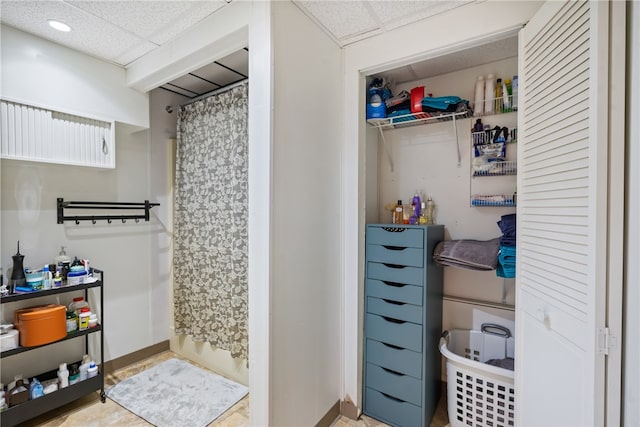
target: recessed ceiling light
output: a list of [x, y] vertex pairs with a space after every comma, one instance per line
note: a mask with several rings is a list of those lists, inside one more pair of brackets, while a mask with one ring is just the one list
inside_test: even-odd
[[47, 21], [51, 27], [59, 31], [66, 32], [67, 32], [71, 31], [71, 27], [64, 23], [56, 20], [50, 19]]

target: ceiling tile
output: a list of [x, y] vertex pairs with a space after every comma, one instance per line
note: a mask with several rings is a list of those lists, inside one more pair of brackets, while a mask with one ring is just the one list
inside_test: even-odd
[[138, 45], [127, 49], [114, 59], [115, 63], [125, 66], [144, 55], [152, 51], [158, 47], [158, 45], [154, 43], [147, 41], [143, 41]]
[[215, 12], [227, 4], [225, 0], [210, 0], [206, 1], [193, 1], [189, 10], [181, 16], [176, 16], [171, 23], [164, 28], [154, 34], [150, 34], [149, 38], [153, 43], [162, 44], [176, 37], [187, 30], [194, 25], [211, 14]]
[[372, 31], [378, 28], [378, 24], [371, 15], [366, 6], [364, 1], [315, 1], [305, 0], [296, 2], [316, 19], [331, 34], [338, 40], [359, 34]]
[[[115, 62], [115, 58], [119, 56], [125, 51], [141, 44], [144, 40], [136, 36], [67, 3], [59, 1], [10, 1], [5, 0], [1, 1], [2, 22], [41, 37], [94, 56]], [[65, 33], [54, 30], [47, 25], [47, 19], [58, 19], [68, 24], [72, 28], [71, 32]]]
[[148, 39], [159, 45], [177, 36], [196, 23], [226, 4], [225, 0], [208, 1], [101, 1], [67, 0], [67, 2], [93, 15], [98, 16], [142, 38]]

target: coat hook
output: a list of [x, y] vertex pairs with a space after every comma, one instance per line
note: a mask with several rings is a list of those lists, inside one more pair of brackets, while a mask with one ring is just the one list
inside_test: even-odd
[[79, 225], [79, 219], [76, 217], [75, 221], [76, 225]]
[[96, 219], [94, 218], [92, 218], [92, 223], [95, 224], [96, 224]]
[[137, 218], [135, 218], [135, 222], [138, 223], [139, 223], [139, 219]]
[[110, 225], [112, 221], [111, 219], [107, 219], [107, 221]]
[[123, 224], [126, 223], [126, 219], [123, 218], [122, 221]]

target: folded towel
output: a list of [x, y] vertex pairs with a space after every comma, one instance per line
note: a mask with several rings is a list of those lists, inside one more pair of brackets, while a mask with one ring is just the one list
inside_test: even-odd
[[504, 246], [516, 246], [516, 214], [509, 214], [507, 215], [503, 215], [497, 223], [503, 234], [500, 240], [500, 244]]
[[471, 240], [452, 240], [439, 242], [435, 249], [433, 258], [436, 263], [443, 266], [452, 266], [466, 269], [487, 271], [496, 269], [498, 262], [497, 257], [499, 249], [499, 238], [495, 238], [487, 241]]
[[506, 278], [511, 278], [515, 277], [516, 257], [516, 247], [506, 246], [500, 245], [498, 256], [498, 265], [496, 269], [496, 276]]

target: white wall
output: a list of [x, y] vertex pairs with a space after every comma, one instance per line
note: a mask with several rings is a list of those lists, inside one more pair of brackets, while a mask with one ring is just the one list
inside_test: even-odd
[[274, 142], [273, 149], [272, 252], [270, 371], [271, 408], [270, 425], [285, 426], [315, 425], [340, 398], [340, 275], [342, 258], [340, 247], [340, 178], [341, 126], [342, 106], [341, 51], [325, 33], [290, 2], [273, 2], [272, 7], [274, 83]]
[[[125, 201], [143, 201], [150, 198], [150, 157], [149, 132], [139, 128], [148, 124], [148, 97], [125, 87], [125, 70], [7, 27], [2, 27], [2, 72], [3, 96], [60, 110], [133, 124], [116, 123], [115, 131], [117, 168], [112, 170], [8, 160], [1, 160], [2, 183], [0, 228], [2, 236], [0, 262], [5, 271], [11, 266], [17, 239], [25, 259], [25, 266], [36, 266], [52, 262], [62, 245], [66, 246], [68, 255], [89, 259], [93, 266], [105, 270], [104, 313], [100, 313], [105, 325], [105, 360], [111, 360], [168, 339], [167, 314], [167, 296], [156, 292], [148, 272], [157, 265], [157, 252], [150, 249], [155, 236], [166, 232], [156, 216], [167, 204], [152, 208], [151, 222], [107, 224], [104, 220], [94, 225], [89, 222], [56, 224], [56, 197], [68, 200]], [[25, 375], [41, 372], [43, 363], [47, 369], [53, 369], [68, 352], [68, 346], [63, 343], [46, 348], [57, 357], [44, 358], [33, 351], [34, 361], [28, 362], [31, 355], [19, 358], [21, 363], [26, 363]], [[3, 374], [10, 374], [10, 363], [17, 363], [10, 358], [3, 361]], [[3, 305], [3, 317], [9, 320], [12, 307]], [[72, 295], [60, 296], [60, 303], [68, 303]]]
[[640, 258], [640, 226], [638, 220], [640, 216], [640, 172], [637, 167], [640, 163], [640, 148], [637, 143], [640, 138], [640, 109], [637, 102], [640, 95], [640, 5], [636, 2], [627, 2], [627, 35], [627, 52], [628, 56], [627, 71], [627, 121], [628, 125], [626, 163], [627, 167], [626, 248], [625, 264], [626, 268], [625, 280], [623, 368], [623, 405], [622, 410], [623, 426], [628, 427], [637, 425], [640, 418], [640, 356], [640, 340], [638, 334], [640, 327], [640, 266], [638, 262]]
[[[456, 9], [417, 23], [405, 26], [390, 32], [345, 47], [345, 144], [343, 192], [345, 270], [343, 276], [344, 284], [344, 333], [343, 337], [344, 355], [344, 394], [349, 396], [361, 406], [361, 321], [362, 307], [361, 300], [363, 281], [363, 246], [366, 198], [365, 176], [368, 165], [364, 162], [366, 129], [364, 118], [364, 76], [430, 57], [435, 57], [494, 38], [499, 34], [510, 33], [528, 20], [540, 6], [541, 2], [482, 2]], [[447, 224], [447, 220], [439, 216], [438, 221]], [[468, 84], [470, 91], [473, 86], [473, 79]], [[378, 203], [387, 203], [383, 198]]]
[[114, 120], [145, 128], [149, 125], [148, 96], [126, 86], [126, 77], [124, 69], [7, 26], [1, 25], [1, 59], [2, 73], [0, 83], [0, 94], [2, 98], [72, 114], [109, 121]]

